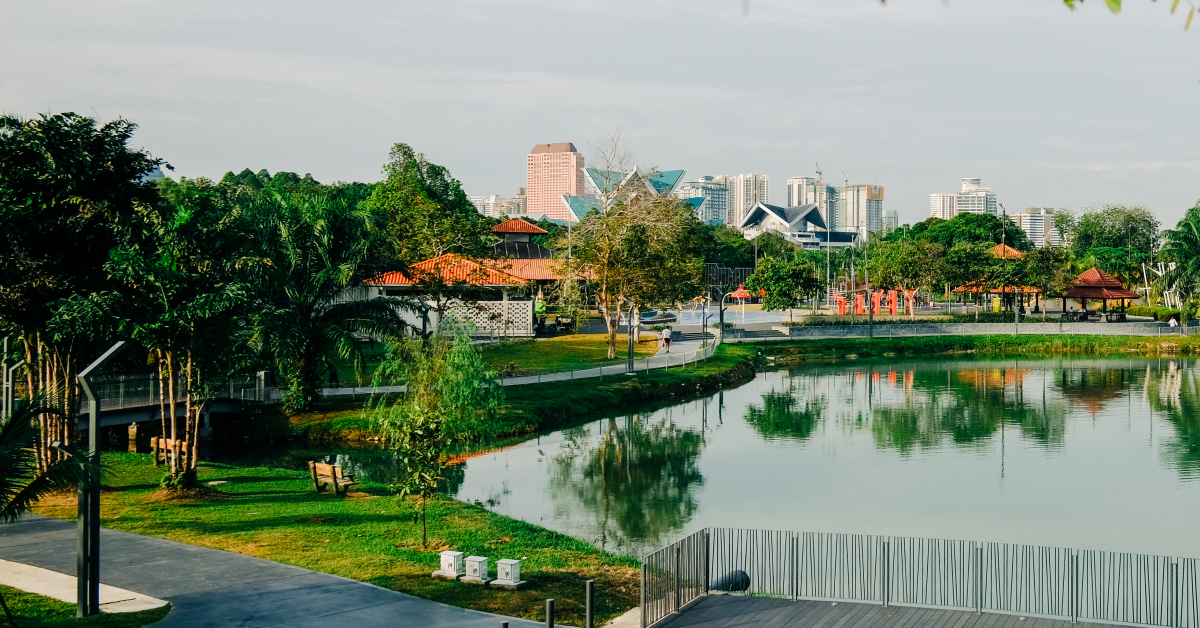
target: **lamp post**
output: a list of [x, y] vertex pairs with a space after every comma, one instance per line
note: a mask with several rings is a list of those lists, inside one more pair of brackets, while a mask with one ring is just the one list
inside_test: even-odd
[[[88, 617], [99, 613], [99, 577], [100, 493], [98, 480], [80, 486], [78, 490], [77, 543], [77, 617]], [[98, 468], [100, 464], [99, 421], [100, 404], [92, 388], [90, 377], [124, 349], [126, 343], [120, 340], [76, 377], [88, 401], [89, 423], [87, 458]], [[62, 450], [72, 455], [70, 450], [58, 446]]]

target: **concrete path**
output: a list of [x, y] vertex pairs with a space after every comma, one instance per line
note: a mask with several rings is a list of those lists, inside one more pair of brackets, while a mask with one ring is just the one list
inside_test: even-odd
[[[77, 602], [76, 577], [29, 565], [0, 559], [0, 584], [46, 597], [73, 604]], [[137, 593], [106, 585], [101, 583], [99, 593], [101, 611], [107, 613], [121, 613], [136, 612], [163, 607], [169, 602]]]
[[[105, 529], [101, 534], [101, 581], [107, 584], [171, 602], [173, 610], [155, 628], [230, 626], [247, 627], [286, 626], [298, 628], [338, 625], [356, 628], [433, 627], [498, 628], [503, 620], [513, 628], [536, 628], [538, 623], [448, 606], [348, 579], [227, 552]], [[19, 523], [0, 525], [0, 558], [67, 574], [75, 573], [75, 523], [30, 515]]]

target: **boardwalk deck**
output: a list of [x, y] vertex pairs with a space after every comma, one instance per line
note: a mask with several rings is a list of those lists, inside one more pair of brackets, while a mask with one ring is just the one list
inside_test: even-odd
[[1070, 621], [992, 613], [976, 614], [972, 612], [915, 607], [891, 606], [885, 608], [877, 604], [819, 602], [747, 597], [728, 595], [711, 595], [697, 601], [677, 615], [659, 624], [655, 628], [839, 628], [1113, 628], [1113, 624], [1082, 622], [1073, 625]]

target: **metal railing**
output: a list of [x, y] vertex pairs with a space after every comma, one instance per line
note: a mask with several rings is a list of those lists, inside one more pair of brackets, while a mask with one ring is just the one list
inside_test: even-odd
[[1023, 615], [1138, 626], [1200, 628], [1200, 582], [1196, 559], [1028, 545], [885, 536], [708, 528], [646, 557], [642, 569], [642, 627], [654, 626], [712, 590], [743, 592], [747, 595], [798, 600], [844, 601]]

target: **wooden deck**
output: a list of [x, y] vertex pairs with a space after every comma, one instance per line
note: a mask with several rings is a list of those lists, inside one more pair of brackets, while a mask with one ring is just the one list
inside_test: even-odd
[[992, 613], [977, 614], [973, 612], [924, 608], [841, 602], [795, 601], [727, 595], [711, 595], [686, 608], [678, 615], [654, 627], [685, 628], [836, 628], [1113, 628], [1112, 624], [1083, 623], [1073, 624], [1068, 620], [1051, 619]]

